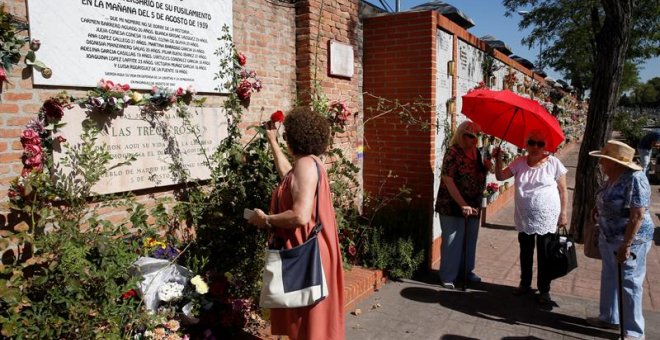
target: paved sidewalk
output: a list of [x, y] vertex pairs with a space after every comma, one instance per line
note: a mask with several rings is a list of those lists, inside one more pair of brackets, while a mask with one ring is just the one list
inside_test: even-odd
[[[359, 315], [347, 314], [346, 319], [347, 339], [566, 339], [616, 339], [618, 331], [605, 331], [588, 326], [584, 321], [584, 317], [597, 315], [600, 279], [600, 261], [583, 257], [582, 246], [578, 245], [578, 268], [567, 276], [553, 282], [551, 292], [554, 303], [552, 308], [541, 309], [536, 303], [533, 295], [515, 297], [510, 294], [519, 281], [518, 243], [513, 221], [513, 200], [500, 213], [487, 220], [487, 225], [481, 228], [478, 243], [476, 273], [482, 277], [483, 282], [471, 285], [467, 292], [443, 289], [437, 283], [436, 273], [429, 274], [427, 279], [391, 282], [358, 306], [363, 312]], [[660, 231], [656, 230], [656, 239], [647, 259], [647, 275], [644, 287], [644, 303], [647, 339], [660, 339], [660, 250], [657, 246], [660, 242]], [[573, 191], [579, 145], [559, 156], [569, 170], [567, 178], [569, 189]], [[651, 211], [656, 225], [660, 225], [660, 199], [659, 186], [654, 185]]]

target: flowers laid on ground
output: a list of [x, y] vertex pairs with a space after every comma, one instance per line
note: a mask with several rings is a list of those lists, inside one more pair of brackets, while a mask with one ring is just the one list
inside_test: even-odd
[[489, 183], [488, 183], [484, 192], [483, 191], [483, 196], [486, 197], [490, 196], [494, 194], [499, 191], [499, 186], [497, 183], [491, 182]]

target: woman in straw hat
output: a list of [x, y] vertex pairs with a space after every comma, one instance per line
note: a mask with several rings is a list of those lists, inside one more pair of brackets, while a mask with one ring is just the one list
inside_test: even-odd
[[596, 327], [616, 329], [619, 322], [618, 300], [617, 293], [618, 287], [617, 278], [618, 272], [617, 265], [620, 264], [623, 272], [623, 312], [625, 316], [623, 327], [627, 339], [644, 339], [644, 319], [642, 313], [643, 283], [646, 272], [646, 259], [653, 237], [653, 223], [649, 212], [650, 198], [650, 185], [640, 166], [633, 162], [634, 149], [622, 142], [610, 140], [601, 151], [590, 151], [590, 156], [599, 157], [599, 165], [605, 179], [597, 193], [593, 217], [600, 227], [599, 249], [603, 259], [601, 279], [599, 316], [587, 318], [588, 323]]

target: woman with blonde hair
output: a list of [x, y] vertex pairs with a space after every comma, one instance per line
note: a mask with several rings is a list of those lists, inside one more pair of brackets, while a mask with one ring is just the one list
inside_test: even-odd
[[[456, 288], [454, 284], [459, 278], [460, 267], [467, 266], [467, 277], [460, 279], [478, 283], [482, 279], [474, 273], [476, 252], [476, 246], [479, 226], [478, 209], [481, 204], [487, 173], [492, 165], [489, 160], [483, 160], [477, 147], [479, 135], [481, 131], [479, 125], [468, 120], [460, 124], [452, 137], [450, 145], [444, 156], [441, 174], [441, 182], [436, 201], [435, 211], [439, 213], [442, 233], [440, 275], [441, 286], [450, 289]], [[463, 255], [463, 244], [466, 233], [467, 224], [467, 246]], [[461, 263], [465, 257], [467, 263]]]

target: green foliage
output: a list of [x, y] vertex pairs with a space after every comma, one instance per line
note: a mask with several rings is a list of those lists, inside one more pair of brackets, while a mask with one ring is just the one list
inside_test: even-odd
[[[570, 2], [557, 0], [545, 1], [513, 0], [504, 0], [503, 4], [507, 9], [506, 15], [510, 16], [520, 10], [528, 10], [529, 14], [524, 15], [518, 26], [522, 29], [532, 28], [530, 35], [521, 41], [529, 46], [538, 43], [543, 46], [542, 64], [547, 65], [563, 73], [577, 89], [580, 95], [591, 87], [596, 56], [595, 36], [600, 30], [604, 22], [604, 12], [601, 1], [597, 0], [574, 1]], [[659, 55], [660, 36], [656, 33], [660, 30], [658, 19], [658, 10], [657, 1], [651, 0], [633, 1], [632, 27], [630, 45], [626, 55], [627, 59], [637, 64], [641, 61]]]
[[[16, 251], [8, 250], [4, 256], [10, 256], [0, 267], [0, 322], [3, 336], [15, 338], [116, 338], [129, 337], [134, 330], [147, 322], [145, 314], [140, 310], [138, 300], [122, 298], [122, 294], [137, 286], [129, 271], [136, 258], [136, 245], [131, 236], [128, 220], [138, 220], [145, 208], [127, 199], [100, 202], [97, 207], [90, 207], [86, 199], [92, 187], [109, 168], [110, 156], [106, 148], [95, 146], [99, 131], [87, 123], [81, 136], [82, 144], [70, 148], [61, 164], [76, 167], [71, 173], [50, 162], [44, 171], [35, 171], [15, 182], [14, 187], [30, 188], [30, 193], [12, 202], [14, 211], [29, 221], [20, 223], [4, 235], [9, 242], [2, 245], [3, 250], [15, 247]], [[97, 208], [125, 208], [133, 211], [123, 223], [112, 223], [99, 217]], [[50, 175], [51, 171], [60, 180], [52, 181]]]
[[427, 227], [429, 223], [422, 212], [406, 204], [390, 204], [393, 202], [381, 202], [382, 206], [374, 214], [366, 235], [367, 239], [364, 250], [365, 256], [365, 262], [368, 266], [384, 270], [388, 276], [395, 279], [406, 278], [411, 278], [423, 262], [425, 257], [425, 250], [428, 243]]
[[27, 30], [27, 24], [20, 21], [12, 15], [5, 11], [5, 5], [1, 3], [0, 8], [0, 66], [9, 71], [12, 67], [20, 61], [20, 50], [30, 39], [26, 36], [19, 35], [19, 33]]
[[635, 147], [638, 143], [645, 133], [646, 132], [642, 129], [649, 124], [649, 117], [643, 115], [636, 118], [631, 115], [630, 111], [626, 110], [618, 110], [615, 114], [613, 121], [613, 129], [620, 132], [628, 145]]

